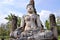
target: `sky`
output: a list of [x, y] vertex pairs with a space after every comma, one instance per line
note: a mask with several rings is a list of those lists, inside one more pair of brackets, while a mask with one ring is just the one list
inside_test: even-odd
[[[5, 23], [9, 22], [5, 19], [4, 18], [6, 17], [11, 13], [16, 15], [17, 16], [21, 17], [25, 14], [27, 14], [26, 5], [30, 3], [28, 2], [31, 0], [0, 0], [0, 25], [1, 23]], [[59, 16], [60, 16], [60, 0], [34, 0], [35, 2], [35, 7], [38, 15], [39, 13], [40, 16], [40, 20], [42, 21], [43, 25], [47, 19], [48, 19], [50, 14], [54, 14], [56, 17]]]

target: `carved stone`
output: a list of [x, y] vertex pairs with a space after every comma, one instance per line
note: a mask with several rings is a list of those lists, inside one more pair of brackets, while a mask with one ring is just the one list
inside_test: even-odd
[[[11, 25], [10, 36], [11, 37], [10, 40], [13, 40], [13, 34], [14, 36], [13, 32], [17, 29], [17, 17], [13, 15], [12, 18]], [[11, 34], [12, 34], [12, 35], [11, 36]]]
[[12, 17], [11, 26], [12, 27], [11, 30], [14, 31], [15, 31], [15, 30], [17, 27], [17, 17], [13, 15]]
[[[30, 3], [27, 5], [27, 14], [22, 16], [22, 18], [21, 18], [21, 24], [20, 27], [16, 29], [15, 25], [16, 26], [16, 24], [17, 22], [16, 21], [17, 21], [17, 19], [16, 20], [14, 16], [12, 21], [12, 27], [13, 27], [13, 30], [12, 30], [13, 32], [11, 34], [15, 38], [15, 40], [55, 40], [55, 39], [53, 39], [53, 36], [54, 36], [54, 38], [58, 37], [55, 35], [55, 30], [57, 34], [56, 27], [55, 26], [56, 26], [55, 17], [54, 16], [52, 17], [50, 16], [50, 24], [51, 24], [51, 29], [53, 27], [53, 30], [44, 30], [43, 26], [39, 16], [37, 13], [34, 5], [34, 0], [30, 0]], [[52, 36], [52, 35], [54, 35]], [[52, 23], [53, 22], [53, 23]], [[16, 30], [15, 29], [16, 29]], [[15, 30], [15, 31], [14, 31]], [[13, 39], [14, 40], [14, 39]]]
[[35, 8], [35, 4], [34, 0], [30, 0], [30, 3], [28, 4], [32, 4], [34, 9], [34, 11], [37, 15], [37, 12]]
[[50, 24], [51, 30], [53, 33], [54, 40], [57, 40], [58, 38], [57, 26], [56, 24], [55, 15], [54, 14], [50, 14]]

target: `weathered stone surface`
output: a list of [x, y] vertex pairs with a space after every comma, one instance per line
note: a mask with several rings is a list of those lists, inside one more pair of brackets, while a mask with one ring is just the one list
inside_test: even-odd
[[[28, 31], [22, 32], [17, 40], [41, 40], [50, 39], [48, 40], [52, 39], [52, 32], [48, 30], [43, 31], [45, 32], [35, 31]], [[14, 32], [14, 34], [15, 34], [15, 33]]]
[[10, 35], [11, 39], [9, 40], [13, 40], [13, 38], [11, 38], [15, 35], [14, 34], [13, 32], [16, 30], [17, 26], [17, 17], [13, 15], [12, 17], [11, 26]]
[[58, 37], [57, 26], [55, 18], [55, 15], [54, 14], [50, 14], [50, 24], [51, 30], [53, 33], [54, 40], [55, 38], [58, 39]]
[[13, 15], [12, 17], [11, 26], [12, 26], [11, 30], [14, 31], [15, 31], [15, 30], [17, 27], [17, 17]]
[[[35, 7], [34, 7], [34, 0], [30, 0], [30, 2], [27, 7], [28, 14], [23, 16], [21, 20], [21, 26], [19, 28], [17, 28], [18, 29], [14, 28], [15, 25], [16, 25], [16, 22], [12, 20], [13, 24], [12, 25], [13, 26], [13, 30], [12, 29], [13, 33], [12, 34], [14, 38], [13, 40], [52, 40], [53, 39], [53, 33], [55, 37], [55, 30], [57, 32], [55, 26], [56, 26], [56, 22], [55, 21], [54, 15], [52, 15], [53, 17], [50, 16], [50, 21], [52, 22], [50, 24], [51, 24], [51, 29], [53, 27], [53, 29], [52, 30], [44, 30], [41, 20], [40, 20], [39, 15], [36, 13]], [[16, 19], [15, 20], [16, 20]], [[15, 22], [15, 23], [14, 22]], [[16, 30], [15, 29], [16, 29]], [[15, 30], [15, 31], [14, 30]]]

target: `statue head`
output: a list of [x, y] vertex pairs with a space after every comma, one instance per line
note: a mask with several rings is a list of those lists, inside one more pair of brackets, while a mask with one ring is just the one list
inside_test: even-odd
[[27, 6], [27, 10], [29, 13], [33, 13], [33, 11], [36, 15], [37, 13], [35, 8], [35, 4], [34, 0], [30, 0], [29, 4]]
[[32, 4], [28, 4], [26, 9], [28, 9], [26, 10], [30, 13], [33, 13], [34, 12], [34, 8]]
[[36, 15], [37, 13], [35, 8], [35, 4], [34, 0], [30, 0], [29, 4], [27, 6], [27, 11], [31, 13], [34, 12]]
[[26, 8], [29, 13], [33, 13], [33, 11], [36, 15], [37, 14], [36, 10], [34, 6], [35, 5], [29, 4], [28, 4]]

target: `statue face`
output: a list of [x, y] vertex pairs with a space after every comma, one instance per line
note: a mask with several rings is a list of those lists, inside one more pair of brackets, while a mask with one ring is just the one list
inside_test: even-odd
[[27, 7], [27, 11], [30, 13], [34, 12], [34, 9], [32, 5], [30, 5]]

